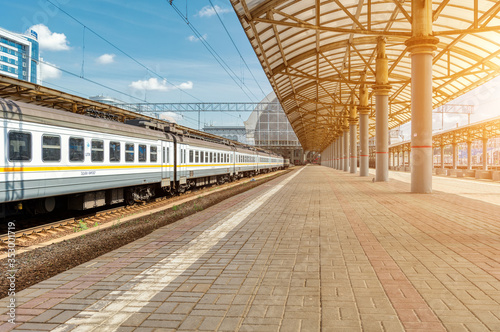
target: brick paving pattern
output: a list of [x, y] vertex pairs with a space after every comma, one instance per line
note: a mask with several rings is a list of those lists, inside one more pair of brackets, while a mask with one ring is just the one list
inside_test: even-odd
[[[0, 331], [18, 330], [95, 331], [111, 330], [124, 331], [436, 331], [500, 331], [500, 185], [486, 182], [434, 177], [434, 194], [409, 194], [409, 174], [390, 172], [391, 181], [384, 183], [372, 183], [370, 176], [366, 178], [320, 166], [307, 166], [293, 178], [289, 174], [159, 230], [141, 239], [18, 293], [17, 325], [5, 323], [8, 298], [0, 300]], [[191, 252], [200, 253], [186, 264], [175, 259]], [[212, 237], [220, 225], [228, 233], [220, 239]]]

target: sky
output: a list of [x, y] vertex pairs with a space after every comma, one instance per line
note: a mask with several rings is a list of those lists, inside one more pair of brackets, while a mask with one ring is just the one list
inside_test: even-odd
[[[259, 102], [273, 90], [228, 0], [172, 0], [181, 15], [165, 0], [132, 1], [128, 0], [49, 0], [63, 10], [58, 9], [47, 0], [25, 0], [4, 2], [0, 14], [0, 27], [20, 34], [32, 28], [38, 32], [42, 58], [47, 64], [42, 65], [42, 85], [86, 97], [101, 95], [111, 96], [126, 102]], [[203, 120], [219, 125], [243, 124], [239, 115], [224, 113]], [[199, 38], [204, 38], [229, 67], [230, 76], [203, 45]], [[239, 50], [235, 48], [215, 13], [215, 8]], [[190, 112], [182, 122], [189, 121], [185, 125], [195, 126], [193, 122], [197, 115]], [[185, 19], [200, 33], [197, 37], [185, 21]], [[111, 42], [116, 48], [105, 41]]]
[[[163, 102], [168, 103], [191, 102], [259, 102], [273, 90], [228, 0], [173, 0], [176, 11], [167, 0], [134, 1], [127, 0], [24, 0], [3, 2], [0, 14], [0, 26], [8, 30], [21, 33], [34, 28], [38, 33], [43, 61], [42, 70], [43, 85], [70, 93], [85, 97], [105, 95], [127, 102]], [[471, 104], [475, 106], [475, 114], [470, 117], [473, 122], [500, 115], [497, 106], [500, 101], [500, 77], [463, 96], [451, 103]], [[221, 125], [242, 125], [249, 113], [210, 113], [201, 115], [202, 124]], [[467, 115], [447, 114], [444, 118], [444, 130], [467, 124]], [[174, 117], [178, 123], [197, 129], [197, 113], [185, 113]], [[204, 46], [200, 38], [204, 39], [223, 60], [233, 73], [228, 74]], [[434, 114], [432, 128], [436, 131], [442, 128], [440, 114]], [[237, 46], [238, 52], [215, 14], [214, 7]], [[405, 124], [400, 128], [406, 139], [410, 137], [410, 124]], [[191, 30], [190, 25], [198, 31], [198, 36]], [[50, 1], [62, 9], [57, 9]]]

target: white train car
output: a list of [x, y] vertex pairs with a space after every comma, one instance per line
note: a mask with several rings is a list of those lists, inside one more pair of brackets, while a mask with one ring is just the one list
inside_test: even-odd
[[0, 106], [3, 120], [0, 124], [3, 133], [0, 137], [0, 192], [0, 217], [25, 211], [32, 214], [52, 212], [57, 208], [68, 209], [86, 209], [124, 202], [130, 204], [136, 201], [147, 200], [163, 192], [181, 192], [193, 187], [226, 182], [244, 176], [250, 176], [283, 167], [283, 158], [268, 152], [242, 146], [235, 147], [231, 141], [202, 138], [171, 132], [166, 124], [154, 123], [138, 119], [123, 123], [116, 122], [24, 103], [0, 99]]
[[168, 135], [151, 130], [38, 106], [0, 99], [3, 120], [1, 126], [3, 133], [0, 138], [0, 171], [2, 175], [0, 181], [0, 202], [25, 202], [29, 204], [16, 204], [15, 209], [27, 208], [39, 213], [53, 211], [57, 205], [63, 205], [73, 209], [86, 209], [103, 205], [149, 198], [153, 196], [156, 184], [161, 184], [163, 179], [173, 179], [173, 162], [172, 154], [174, 143]]

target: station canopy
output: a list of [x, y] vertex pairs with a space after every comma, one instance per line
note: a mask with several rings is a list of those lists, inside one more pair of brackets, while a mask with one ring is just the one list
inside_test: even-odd
[[[340, 128], [339, 119], [345, 118], [351, 104], [358, 104], [361, 74], [366, 71], [366, 83], [370, 87], [375, 84], [375, 64], [378, 38], [384, 38], [386, 42], [386, 52], [389, 64], [389, 83], [392, 87], [389, 94], [389, 129], [395, 128], [411, 119], [411, 59], [405, 43], [412, 35], [412, 0], [232, 0], [231, 1], [238, 17], [285, 112], [304, 149], [311, 151], [323, 151], [338, 135]], [[444, 0], [432, 2], [433, 35], [439, 39], [433, 60], [433, 108], [446, 103], [497, 76], [500, 72], [500, 0]], [[370, 134], [374, 135], [374, 98], [370, 98], [372, 109], [370, 120]], [[426, 0], [413, 0], [421, 3]]]

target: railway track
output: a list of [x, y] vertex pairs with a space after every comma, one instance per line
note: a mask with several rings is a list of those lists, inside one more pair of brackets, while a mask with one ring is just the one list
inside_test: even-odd
[[[20, 241], [20, 242], [33, 240], [70, 230], [76, 231], [86, 229], [92, 227], [97, 223], [100, 224], [118, 216], [127, 216], [147, 208], [154, 208], [161, 203], [167, 200], [165, 197], [161, 197], [152, 202], [130, 206], [124, 206], [97, 212], [94, 214], [82, 217], [70, 218], [20, 230], [15, 232], [16, 241]], [[9, 238], [9, 234], [0, 235], [0, 248], [6, 246]]]

